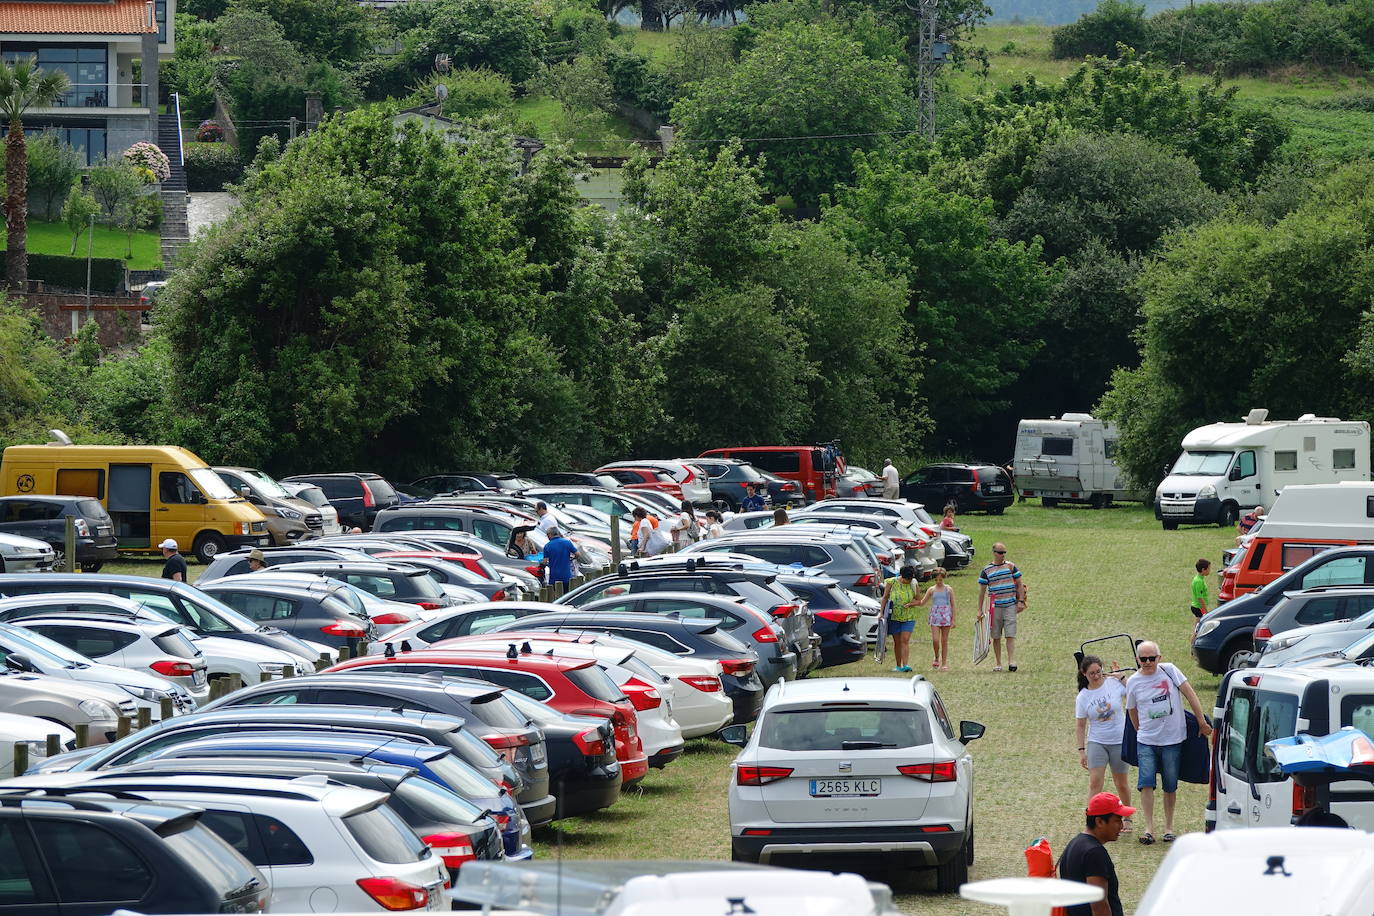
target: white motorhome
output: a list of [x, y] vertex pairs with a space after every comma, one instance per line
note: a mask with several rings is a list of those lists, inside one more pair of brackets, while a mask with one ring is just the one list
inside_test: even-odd
[[1067, 413], [1056, 419], [1019, 421], [1013, 464], [1016, 487], [1024, 497], [1040, 497], [1044, 506], [1051, 507], [1061, 502], [1087, 503], [1096, 508], [1106, 507], [1114, 500], [1144, 500], [1146, 495], [1129, 487], [1125, 476], [1114, 461], [1119, 434], [1113, 424], [1098, 420], [1086, 413]]
[[1268, 420], [1268, 410], [1253, 409], [1238, 423], [1219, 423], [1197, 428], [1184, 437], [1181, 454], [1155, 494], [1155, 514], [1167, 531], [1181, 524], [1216, 524], [1227, 527], [1234, 525], [1241, 511], [1258, 505], [1272, 506], [1279, 492], [1287, 485], [1331, 483], [1347, 480], [1370, 480], [1370, 428], [1367, 422], [1304, 415], [1296, 420]]

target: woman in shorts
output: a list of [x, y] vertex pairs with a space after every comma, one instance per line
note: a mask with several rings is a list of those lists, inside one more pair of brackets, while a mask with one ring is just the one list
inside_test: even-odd
[[[1089, 771], [1089, 799], [1103, 790], [1106, 769], [1110, 767], [1117, 794], [1126, 805], [1130, 801], [1128, 766], [1120, 755], [1125, 723], [1125, 689], [1122, 680], [1128, 672], [1115, 670], [1106, 671], [1100, 658], [1087, 654], [1080, 663], [1077, 677], [1079, 689], [1076, 701], [1076, 740], [1081, 766]], [[1125, 829], [1131, 829], [1131, 818], [1125, 818]]]

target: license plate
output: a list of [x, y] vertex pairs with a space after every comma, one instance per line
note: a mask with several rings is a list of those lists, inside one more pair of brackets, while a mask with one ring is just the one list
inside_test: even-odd
[[544, 746], [540, 744], [532, 746], [532, 760], [535, 765], [543, 765], [546, 761], [546, 754]]
[[449, 905], [445, 897], [443, 884], [441, 883], [428, 887], [428, 897], [426, 907], [428, 911], [441, 911], [449, 909]]
[[996, 485], [988, 487], [989, 492], [998, 493], [1005, 492], [1006, 486]]
[[868, 778], [864, 779], [848, 778], [846, 779], [814, 779], [810, 781], [810, 795], [814, 797], [869, 797], [881, 795], [881, 778]]
[[200, 686], [206, 682], [206, 674], [203, 669], [193, 673], [192, 680], [193, 685]]

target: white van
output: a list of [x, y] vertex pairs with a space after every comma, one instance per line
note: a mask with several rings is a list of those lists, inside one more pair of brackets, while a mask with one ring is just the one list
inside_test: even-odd
[[1067, 413], [1057, 419], [1019, 421], [1013, 464], [1016, 487], [1025, 498], [1040, 497], [1044, 506], [1051, 507], [1062, 501], [1087, 503], [1096, 508], [1103, 508], [1114, 500], [1145, 500], [1145, 494], [1129, 487], [1125, 476], [1114, 462], [1119, 435], [1114, 425], [1083, 413]]
[[[1207, 830], [1287, 826], [1316, 800], [1280, 771], [1264, 751], [1265, 742], [1298, 734], [1328, 735], [1349, 724], [1374, 735], [1374, 670], [1354, 665], [1348, 667], [1235, 669], [1223, 676], [1212, 715], [1216, 728], [1212, 773], [1213, 785], [1205, 816]], [[1352, 780], [1331, 785], [1331, 811], [1362, 831], [1374, 831], [1374, 783]]]
[[1181, 455], [1155, 493], [1155, 513], [1165, 530], [1173, 530], [1181, 523], [1233, 526], [1242, 510], [1258, 505], [1272, 506], [1280, 490], [1291, 484], [1312, 484], [1370, 480], [1370, 428], [1366, 421], [1349, 421], [1305, 415], [1293, 421], [1269, 421], [1267, 409], [1254, 409], [1240, 423], [1219, 423], [1197, 428], [1183, 438]]

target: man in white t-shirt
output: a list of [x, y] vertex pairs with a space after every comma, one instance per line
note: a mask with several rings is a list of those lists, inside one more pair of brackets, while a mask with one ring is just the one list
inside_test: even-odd
[[538, 517], [537, 527], [548, 536], [551, 528], [557, 527], [564, 531], [570, 530], [560, 517], [545, 502], [539, 501], [536, 506], [536, 513]]
[[1138, 775], [1137, 786], [1147, 829], [1138, 840], [1147, 845], [1154, 842], [1153, 797], [1157, 773], [1161, 779], [1164, 796], [1165, 831], [1162, 839], [1166, 842], [1174, 841], [1173, 822], [1183, 743], [1186, 737], [1186, 722], [1182, 701], [1186, 699], [1198, 721], [1200, 733], [1207, 738], [1212, 730], [1196, 693], [1184, 674], [1175, 665], [1161, 661], [1157, 643], [1146, 641], [1137, 646], [1138, 670], [1126, 683], [1126, 708], [1137, 733]]
[[890, 459], [885, 459], [884, 466], [881, 474], [883, 482], [883, 497], [887, 499], [898, 499], [899, 493], [900, 475]]

